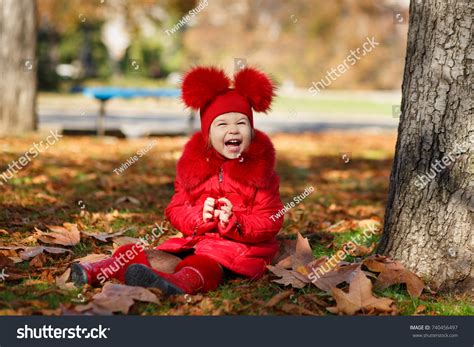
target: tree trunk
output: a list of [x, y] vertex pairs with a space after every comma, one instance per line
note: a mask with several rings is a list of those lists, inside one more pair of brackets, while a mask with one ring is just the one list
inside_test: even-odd
[[36, 2], [32, 0], [0, 0], [0, 119], [0, 136], [17, 134], [36, 129], [35, 101], [37, 84], [36, 79], [36, 37]]
[[406, 59], [402, 91], [402, 111], [394, 161], [390, 179], [389, 194], [384, 223], [384, 233], [377, 251], [402, 261], [405, 266], [423, 278], [432, 290], [461, 290], [472, 289], [474, 268], [473, 249], [474, 168], [471, 151], [474, 141], [472, 94], [472, 12], [474, 3], [466, 0], [433, 0], [427, 1], [411, 0]]

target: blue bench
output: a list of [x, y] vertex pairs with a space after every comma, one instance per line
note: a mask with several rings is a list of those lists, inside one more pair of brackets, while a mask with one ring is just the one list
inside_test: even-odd
[[[179, 98], [181, 95], [181, 90], [174, 88], [156, 88], [152, 89], [144, 88], [131, 88], [109, 87], [87, 87], [82, 90], [83, 95], [99, 100], [100, 104], [100, 110], [97, 122], [97, 135], [102, 137], [105, 133], [104, 121], [106, 113], [105, 108], [107, 101], [114, 98], [120, 98], [129, 99], [139, 97], [169, 98]], [[195, 114], [191, 111], [189, 123], [193, 123]]]

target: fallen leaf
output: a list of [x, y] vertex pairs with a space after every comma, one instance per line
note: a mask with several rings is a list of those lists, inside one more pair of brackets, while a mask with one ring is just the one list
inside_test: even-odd
[[119, 247], [123, 245], [132, 243], [136, 244], [139, 243], [143, 243], [143, 241], [137, 238], [125, 236], [121, 237], [117, 237], [113, 239], [114, 247]]
[[21, 259], [26, 260], [27, 260], [36, 256], [41, 253], [46, 252], [53, 254], [60, 254], [65, 253], [67, 252], [72, 253], [72, 251], [67, 249], [57, 247], [37, 246], [35, 247], [23, 247], [24, 251], [19, 253]]
[[45, 200], [50, 203], [53, 204], [57, 202], [57, 200], [56, 198], [46, 194], [42, 193], [38, 193], [34, 196], [37, 198]]
[[45, 243], [50, 243], [57, 244], [65, 246], [74, 246], [80, 242], [80, 233], [78, 229], [76, 224], [64, 223], [64, 226], [47, 226], [52, 232], [47, 233], [40, 230], [36, 229], [39, 233], [38, 239]]
[[[376, 244], [374, 241], [371, 245], [372, 246], [367, 247], [353, 242], [352, 247], [348, 247], [348, 252], [351, 256], [355, 257], [359, 257], [366, 256], [370, 254], [375, 250]], [[344, 249], [344, 245], [342, 248]]]
[[56, 277], [56, 279], [55, 281], [57, 286], [61, 289], [68, 290], [76, 288], [72, 282], [67, 282], [70, 277], [71, 269], [69, 268], [60, 276]]
[[402, 270], [389, 270], [381, 272], [377, 278], [375, 285], [378, 288], [383, 289], [395, 284], [405, 283], [407, 287], [407, 290], [410, 296], [414, 298], [418, 298], [421, 294], [424, 288], [424, 284], [422, 280], [417, 276], [413, 273], [406, 269]]
[[287, 269], [291, 269], [292, 267], [293, 260], [291, 255], [279, 261], [275, 266]]
[[0, 254], [0, 269], [3, 268], [10, 266], [13, 264], [13, 260], [6, 256], [2, 254]]
[[279, 293], [275, 295], [267, 302], [265, 306], [268, 307], [272, 307], [276, 305], [281, 301], [291, 296], [293, 292], [292, 290], [288, 290]]
[[131, 228], [126, 228], [113, 233], [89, 233], [82, 231], [81, 233], [84, 235], [95, 238], [103, 242], [107, 242], [110, 239], [122, 235], [130, 229]]
[[74, 259], [73, 262], [88, 263], [92, 263], [100, 261], [110, 257], [110, 255], [104, 254], [90, 254], [84, 257]]
[[277, 280], [273, 280], [273, 282], [285, 285], [290, 285], [294, 288], [303, 288], [306, 284], [310, 283], [308, 278], [306, 282], [303, 280], [298, 276], [296, 271], [286, 269], [270, 265], [267, 265], [267, 268], [273, 273], [277, 276], [282, 278]]
[[281, 311], [288, 313], [292, 315], [306, 315], [315, 316], [319, 315], [319, 314], [304, 308], [298, 305], [286, 303], [281, 307]]
[[364, 313], [389, 313], [394, 311], [393, 302], [391, 299], [385, 298], [378, 298], [372, 295], [372, 284], [362, 271], [358, 271], [354, 278], [349, 285], [349, 292], [347, 293], [338, 288], [333, 288], [332, 293], [337, 305], [334, 307], [328, 307], [327, 310], [335, 314], [342, 314], [353, 315], [361, 310]]
[[272, 265], [274, 265], [278, 263], [284, 259], [287, 258], [291, 261], [291, 257], [290, 256], [294, 254], [296, 246], [296, 240], [295, 240], [284, 239], [279, 241], [280, 245], [280, 248], [278, 252], [272, 261]]
[[395, 284], [406, 284], [409, 295], [414, 298], [418, 298], [422, 293], [424, 286], [423, 281], [416, 275], [407, 269], [399, 262], [385, 256], [375, 255], [368, 258], [364, 259], [363, 264], [371, 271], [380, 273], [377, 278], [375, 285], [378, 288], [383, 289]]
[[115, 202], [115, 205], [117, 205], [125, 202], [129, 202], [138, 206], [139, 205], [141, 204], [139, 200], [133, 197], [129, 196], [119, 197]]
[[381, 222], [375, 219], [365, 219], [363, 220], [343, 220], [336, 223], [326, 228], [325, 231], [333, 233], [339, 233], [346, 232], [350, 230], [361, 229], [368, 230], [372, 230], [376, 233], [381, 227]]
[[46, 262], [46, 258], [44, 254], [42, 253], [36, 256], [29, 262], [29, 266], [37, 268], [41, 268], [43, 267], [45, 262]]
[[415, 310], [415, 314], [419, 314], [425, 311], [426, 310], [426, 306], [424, 305], [418, 305]]
[[[332, 288], [343, 282], [351, 283], [351, 281], [355, 278], [356, 274], [360, 271], [360, 264], [357, 263], [355, 264], [342, 265], [338, 264], [328, 272], [325, 273], [311, 282], [318, 288], [327, 292], [330, 292]], [[317, 271], [315, 272], [318, 274], [321, 272]]]
[[159, 304], [157, 296], [147, 289], [141, 287], [129, 286], [121, 284], [115, 284], [110, 282], [105, 284], [100, 293], [93, 296], [93, 301], [86, 305], [75, 308], [83, 311], [92, 309], [93, 312], [100, 314], [111, 314], [115, 312], [120, 312], [124, 314], [128, 313], [130, 308], [134, 303], [135, 299], [137, 301], [149, 302]]
[[314, 258], [308, 239], [303, 237], [299, 232], [297, 235], [297, 239], [295, 253], [291, 256], [292, 262], [292, 269], [306, 276], [309, 274], [306, 268], [306, 264], [307, 264], [314, 260]]

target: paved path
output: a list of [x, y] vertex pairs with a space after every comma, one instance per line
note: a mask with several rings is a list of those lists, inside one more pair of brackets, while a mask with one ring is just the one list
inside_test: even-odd
[[[398, 119], [387, 117], [352, 117], [334, 119], [334, 117], [321, 115], [299, 115], [286, 116], [282, 114], [274, 114], [270, 115], [255, 115], [255, 127], [269, 133], [280, 132], [289, 132], [293, 133], [304, 132], [316, 132], [332, 130], [395, 131], [398, 124]], [[150, 135], [174, 135], [187, 133], [190, 128], [189, 118], [187, 114], [174, 112], [155, 114], [143, 113], [131, 115], [114, 113], [107, 114], [105, 126], [107, 132], [117, 133], [119, 131], [128, 137], [136, 137]], [[39, 129], [60, 129], [66, 132], [75, 132], [94, 133], [96, 129], [97, 114], [77, 115], [70, 115], [63, 113], [39, 112]], [[192, 125], [195, 129], [199, 128], [199, 120], [195, 119]]]

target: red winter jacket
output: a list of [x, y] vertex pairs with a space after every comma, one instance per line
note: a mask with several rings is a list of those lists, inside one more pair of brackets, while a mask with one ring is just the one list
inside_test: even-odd
[[[268, 136], [255, 129], [255, 135], [249, 147], [242, 155], [240, 159], [229, 160], [224, 158], [206, 144], [201, 132], [196, 133], [185, 146], [183, 154], [177, 165], [177, 175], [175, 183], [175, 193], [165, 212], [167, 217], [173, 226], [184, 234], [184, 238], [171, 238], [156, 248], [165, 251], [175, 253], [194, 249], [194, 253], [208, 256], [234, 272], [255, 279], [263, 275], [268, 265], [278, 250], [279, 246], [275, 238], [283, 223], [283, 217], [272, 221], [271, 216], [283, 208], [279, 193], [279, 179], [274, 169], [275, 163], [275, 150]], [[217, 221], [203, 222], [202, 216], [203, 202], [209, 197], [217, 199], [223, 197], [229, 199], [233, 206], [233, 214], [226, 228]]]

